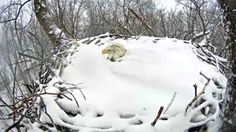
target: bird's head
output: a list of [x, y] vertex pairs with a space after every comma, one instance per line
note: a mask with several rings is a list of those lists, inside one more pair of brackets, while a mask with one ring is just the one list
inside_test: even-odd
[[102, 50], [102, 55], [107, 54], [109, 54], [113, 51], [111, 49], [107, 48]]

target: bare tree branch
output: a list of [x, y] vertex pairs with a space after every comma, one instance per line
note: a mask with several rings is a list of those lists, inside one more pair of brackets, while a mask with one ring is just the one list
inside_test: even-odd
[[128, 10], [132, 13], [141, 21], [145, 28], [147, 28], [150, 32], [151, 30], [151, 34], [155, 36], [156, 36], [152, 28], [148, 23], [146, 19], [141, 15], [139, 14], [129, 6], [127, 6]]
[[25, 1], [25, 2], [21, 4], [18, 4], [14, 3], [16, 4], [11, 4], [5, 8], [4, 8], [0, 14], [1, 16], [5, 11], [5, 10], [12, 6], [16, 5], [20, 5], [20, 6], [15, 17], [11, 19], [0, 21], [0, 23], [3, 23], [12, 21], [16, 21], [18, 18], [20, 14], [22, 9], [24, 6], [25, 5], [31, 1], [32, 0], [29, 0]]

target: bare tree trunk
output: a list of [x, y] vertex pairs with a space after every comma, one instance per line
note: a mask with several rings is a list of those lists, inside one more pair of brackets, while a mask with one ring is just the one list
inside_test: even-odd
[[227, 94], [229, 98], [228, 99], [225, 103], [225, 107], [224, 120], [222, 127], [222, 131], [227, 132], [232, 132], [236, 131], [236, 76], [235, 78], [236, 72], [236, 1], [234, 0], [218, 0], [219, 3], [224, 11], [224, 22], [226, 30], [225, 30], [227, 41], [226, 39], [227, 45], [231, 46], [230, 47], [230, 52], [229, 50], [230, 55], [229, 59], [231, 68], [230, 67], [231, 70], [228, 77], [228, 90]]
[[54, 47], [65, 44], [68, 40], [64, 32], [56, 26], [53, 20], [53, 17], [50, 16], [50, 12], [47, 6], [46, 0], [34, 0], [34, 4], [36, 16], [41, 26], [44, 30], [54, 46]]

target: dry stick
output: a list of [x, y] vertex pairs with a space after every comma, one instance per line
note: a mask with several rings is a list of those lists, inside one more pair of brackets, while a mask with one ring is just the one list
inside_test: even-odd
[[209, 78], [204, 74], [201, 72], [200, 71], [200, 75], [201, 75], [208, 80], [210, 80], [210, 78]]
[[2, 97], [0, 97], [0, 102], [2, 102], [4, 104], [1, 106], [0, 107], [4, 107], [2, 106], [7, 107], [12, 110], [14, 108], [12, 106], [8, 104], [5, 100], [2, 99]]
[[[31, 109], [35, 103], [36, 102], [36, 98], [39, 97], [42, 102], [44, 106], [44, 111], [45, 113], [49, 118], [54, 126], [55, 126], [55, 125], [52, 118], [51, 117], [47, 112], [47, 110], [46, 106], [43, 101], [43, 98], [40, 96], [45, 94], [56, 95], [62, 95], [68, 98], [69, 100], [70, 98], [66, 96], [62, 93], [61, 92], [59, 93], [43, 93], [33, 94], [32, 96], [26, 97], [20, 100], [16, 103], [14, 105], [18, 104], [18, 103], [22, 102], [22, 103], [18, 105], [20, 106], [15, 108], [17, 109], [13, 110], [13, 115], [15, 112], [15, 116], [17, 114], [21, 115], [19, 119], [19, 120], [14, 123], [9, 127], [5, 130], [6, 132], [18, 126], [24, 118], [24, 117], [27, 118], [25, 115], [25, 114], [18, 113], [18, 110], [23, 107], [24, 108], [25, 108], [24, 106], [25, 103], [28, 107], [25, 109], [27, 109], [25, 113], [27, 113], [27, 111], [31, 110]], [[31, 101], [32, 99], [32, 105], [28, 105], [27, 103]], [[40, 112], [41, 114], [41, 111]]]
[[197, 85], [195, 84], [193, 85], [195, 92], [195, 97], [197, 97]]
[[7, 132], [16, 127], [19, 126], [19, 125], [23, 119], [25, 117], [23, 116], [22, 116], [18, 119], [20, 120], [18, 120], [8, 127], [4, 132]]
[[125, 31], [130, 35], [128, 36], [132, 36], [132, 34], [128, 29], [124, 27], [119, 23], [117, 21], [117, 26], [124, 30]]
[[73, 98], [75, 101], [78, 108], [79, 108], [79, 104], [77, 100], [73, 94], [71, 92], [67, 91]]
[[[72, 87], [67, 88], [72, 90], [73, 89], [78, 89], [82, 95], [85, 100], [86, 100], [86, 98], [82, 90], [81, 89], [83, 88], [79, 88], [77, 85], [82, 84], [84, 83], [80, 83], [76, 85], [77, 84], [75, 84], [64, 82], [57, 82], [52, 85], [54, 86], [58, 88], [60, 87], [55, 86], [56, 84], [60, 83], [68, 85], [72, 85]], [[67, 92], [69, 91], [67, 90], [66, 90]]]
[[21, 53], [19, 52], [18, 54], [21, 56], [26, 56], [24, 57], [30, 58], [36, 60], [42, 60], [40, 58], [32, 56], [27, 54]]
[[17, 101], [14, 105], [15, 105], [21, 102], [25, 102], [32, 99], [32, 98], [36, 97], [36, 98], [41, 96], [44, 95], [59, 95], [63, 96], [69, 100], [73, 100], [61, 92], [57, 93], [53, 93], [45, 92], [43, 93], [35, 93], [30, 96], [23, 98]]
[[[213, 63], [214, 62], [213, 60], [211, 61], [211, 60], [208, 60], [209, 58], [206, 59], [201, 56], [201, 55], [196, 54], [198, 58], [200, 58], [202, 61], [204, 61], [214, 66], [218, 66], [215, 63]], [[229, 70], [229, 68], [226, 67], [225, 65], [219, 62], [219, 63], [225, 70]], [[218, 70], [223, 74], [225, 73], [221, 69]], [[213, 61], [213, 62], [212, 61]]]
[[[219, 65], [221, 65], [222, 67], [225, 68], [226, 70], [230, 70], [227, 68], [228, 67], [223, 64], [221, 62], [217, 62], [217, 59], [210, 52], [204, 50], [202, 46], [199, 45], [198, 43], [193, 43], [196, 44], [201, 50], [204, 54], [207, 55], [208, 57], [212, 57], [214, 60], [211, 60], [216, 63], [215, 66], [217, 66], [217, 63], [219, 63]], [[199, 56], [199, 58], [203, 59], [202, 57]], [[208, 62], [208, 60], [206, 62]], [[205, 61], [205, 60], [204, 61]], [[211, 64], [211, 63], [210, 64]], [[212, 63], [213, 64], [213, 63]]]
[[164, 108], [164, 106], [161, 106], [159, 109], [158, 113], [156, 117], [152, 123], [150, 124], [153, 126], [155, 126], [156, 123], [158, 119], [159, 119], [162, 112]]
[[137, 17], [141, 22], [144, 26], [146, 28], [150, 30], [153, 36], [154, 34], [156, 36], [153, 30], [152, 31], [152, 27], [151, 27], [143, 16], [139, 14], [135, 11], [129, 6], [127, 6], [128, 10], [133, 14], [136, 16], [134, 17]]
[[4, 112], [2, 111], [0, 111], [0, 121], [2, 121], [3, 122], [5, 126], [9, 126], [8, 122], [6, 122], [12, 118], [6, 118]]
[[[19, 109], [24, 108], [25, 108], [24, 105], [28, 105], [26, 104], [31, 101], [34, 103], [27, 109], [31, 109], [35, 103], [36, 102], [36, 98], [39, 97], [41, 98], [41, 96], [46, 94], [53, 95], [59, 95], [63, 96], [69, 100], [73, 101], [72, 100], [72, 99], [68, 97], [64, 94], [60, 92], [61, 93], [48, 93], [44, 92], [46, 93], [40, 93], [32, 94], [31, 96], [23, 98], [23, 99], [17, 101], [13, 106], [14, 106], [16, 107], [12, 110], [14, 111], [8, 115], [15, 115], [19, 114], [18, 111]], [[17, 106], [18, 104], [18, 107], [15, 106]]]
[[44, 102], [43, 98], [40, 96], [41, 103], [44, 105], [44, 112], [49, 118], [53, 126], [55, 127], [55, 124], [52, 118], [48, 113], [47, 111], [47, 107]]
[[206, 77], [201, 71], [200, 74], [201, 75], [207, 79], [207, 81], [204, 86], [200, 93], [196, 96], [194, 97], [192, 101], [188, 104], [186, 108], [185, 113], [185, 115], [188, 109], [194, 102], [195, 101], [202, 95], [204, 94], [206, 89], [210, 82], [210, 78]]
[[210, 34], [210, 32], [207, 32], [207, 31], [199, 35], [193, 37], [192, 40], [193, 42], [202, 37], [206, 35]]

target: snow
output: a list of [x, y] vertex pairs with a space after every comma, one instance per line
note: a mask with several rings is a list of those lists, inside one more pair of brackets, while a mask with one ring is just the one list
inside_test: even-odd
[[[47, 107], [47, 112], [51, 117], [54, 123], [77, 130], [84, 132], [98, 131], [105, 132], [117, 131], [134, 132], [142, 132], [147, 131], [154, 132], [158, 131], [165, 132], [170, 132], [174, 130], [177, 132], [182, 132], [194, 127], [200, 126], [206, 123], [209, 128], [208, 130], [213, 132], [217, 130], [217, 122], [221, 113], [219, 105], [224, 97], [223, 96], [226, 86], [227, 79], [219, 72], [218, 67], [211, 65], [200, 59], [196, 54], [197, 48], [193, 45], [184, 42], [184, 41], [171, 38], [159, 38], [142, 36], [129, 38], [100, 37], [107, 36], [110, 34], [103, 35], [89, 38], [75, 42], [80, 45], [77, 50], [73, 55], [67, 56], [67, 65], [64, 69], [60, 77], [56, 77], [48, 85], [48, 91], [58, 93], [59, 85], [70, 90], [78, 102], [79, 106], [77, 106], [75, 100], [71, 101], [67, 99], [58, 99], [54, 96], [46, 95], [42, 97]], [[113, 43], [118, 43], [123, 45], [127, 52], [123, 57], [113, 63], [101, 54], [102, 50]], [[207, 83], [206, 77], [210, 78], [209, 84], [203, 94], [188, 108], [186, 107], [194, 98], [195, 94], [193, 85], [197, 84], [197, 92], [200, 93]], [[164, 106], [164, 111], [155, 126], [151, 126], [152, 121], [154, 120], [161, 106]], [[45, 114], [41, 116], [41, 122], [51, 122], [48, 116]], [[58, 86], [54, 83], [58, 81], [61, 82]], [[65, 113], [73, 113], [74, 117]], [[66, 94], [71, 99], [72, 95]], [[216, 60], [221, 58], [214, 56]], [[76, 48], [72, 46], [70, 50]]]

